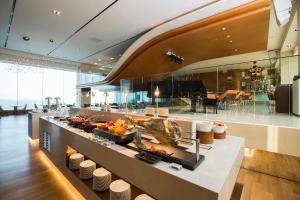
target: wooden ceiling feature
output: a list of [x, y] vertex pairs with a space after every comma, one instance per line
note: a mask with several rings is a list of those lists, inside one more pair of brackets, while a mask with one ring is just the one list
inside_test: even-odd
[[[204, 60], [240, 54], [265, 50], [267, 49], [270, 8], [270, 0], [258, 0], [248, 4], [222, 13], [193, 23], [173, 30], [158, 36], [145, 44], [129, 57], [127, 61], [111, 76], [104, 81], [110, 83], [118, 84], [120, 78], [128, 78], [140, 76], [149, 76], [153, 74], [172, 72], [190, 64]], [[172, 62], [165, 54], [167, 50], [173, 51], [177, 54], [184, 57], [184, 62], [179, 65]]]

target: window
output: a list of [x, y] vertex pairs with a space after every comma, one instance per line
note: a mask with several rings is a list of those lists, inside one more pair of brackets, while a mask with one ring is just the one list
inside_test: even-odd
[[51, 98], [60, 97], [61, 99], [61, 103], [66, 104], [74, 104], [76, 101], [76, 79], [77, 75], [76, 72], [66, 71], [54, 69], [42, 68], [18, 65], [14, 64], [0, 63], [0, 104], [3, 108], [8, 110], [12, 110], [14, 106], [24, 107], [26, 103], [28, 108], [33, 108], [35, 103], [40, 107], [45, 104], [45, 97], [53, 97]]

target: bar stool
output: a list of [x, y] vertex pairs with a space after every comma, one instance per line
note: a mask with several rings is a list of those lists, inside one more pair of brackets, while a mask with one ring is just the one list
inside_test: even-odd
[[84, 157], [83, 155], [79, 153], [74, 153], [76, 154], [72, 154], [69, 158], [69, 168], [72, 170], [76, 170], [80, 168], [80, 164], [83, 160], [84, 162]]
[[93, 172], [96, 168], [96, 163], [90, 160], [85, 160], [80, 163], [80, 179], [89, 179], [93, 177]]
[[108, 189], [111, 183], [111, 179], [112, 175], [110, 172], [103, 168], [97, 168], [93, 173], [93, 190], [98, 191], [104, 191]]
[[131, 198], [131, 191], [130, 184], [120, 179], [111, 183], [109, 189], [110, 187], [110, 200], [130, 200]]
[[146, 194], [142, 194], [138, 196], [134, 199], [137, 200], [154, 200], [154, 199]]

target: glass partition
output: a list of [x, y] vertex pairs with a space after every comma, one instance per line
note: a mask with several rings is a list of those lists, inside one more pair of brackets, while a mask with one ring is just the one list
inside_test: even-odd
[[[258, 60], [227, 64], [219, 65], [215, 66], [202, 64], [198, 66], [193, 63], [193, 67], [188, 66], [172, 73], [156, 74], [149, 76], [144, 76], [122, 79], [112, 92], [119, 97], [110, 102], [119, 105], [120, 111], [124, 111], [124, 105], [127, 101], [129, 111], [140, 112], [144, 112], [145, 107], [150, 106], [155, 107], [157, 100], [159, 107], [168, 107], [170, 112], [175, 114], [182, 113], [198, 114], [196, 113], [219, 114], [249, 113], [264, 114], [286, 113], [291, 114], [291, 85], [293, 81], [293, 77], [298, 74], [298, 56], [290, 56], [288, 57], [278, 57], [262, 60]], [[155, 92], [158, 87], [160, 96], [156, 99]], [[125, 99], [125, 91], [128, 91], [127, 99]], [[101, 86], [106, 88], [108, 86]]]

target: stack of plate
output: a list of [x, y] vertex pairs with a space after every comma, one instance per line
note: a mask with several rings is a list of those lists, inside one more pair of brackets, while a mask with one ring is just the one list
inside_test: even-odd
[[93, 177], [93, 172], [96, 168], [96, 163], [90, 160], [86, 160], [80, 163], [80, 178], [83, 179], [89, 179]]
[[84, 157], [83, 155], [79, 153], [74, 153], [76, 154], [72, 154], [69, 158], [69, 167], [71, 170], [75, 170], [79, 169], [80, 165], [81, 162], [84, 161]]
[[142, 194], [138, 196], [134, 199], [137, 200], [155, 200], [153, 198], [145, 194]]
[[124, 181], [120, 179], [115, 181], [110, 184], [110, 200], [130, 200], [131, 198], [131, 189], [129, 184]]
[[97, 168], [93, 173], [93, 190], [100, 191], [104, 191], [108, 189], [111, 182], [111, 176], [112, 176], [110, 172], [103, 168]]

